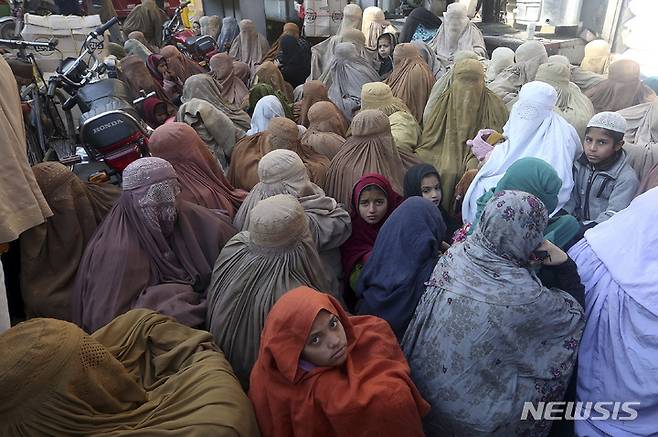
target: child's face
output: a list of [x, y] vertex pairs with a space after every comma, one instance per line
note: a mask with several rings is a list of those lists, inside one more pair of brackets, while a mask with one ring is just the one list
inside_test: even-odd
[[377, 224], [383, 219], [387, 211], [388, 203], [385, 193], [378, 189], [372, 190], [363, 190], [359, 197], [359, 214], [364, 221], [369, 224]]
[[344, 363], [347, 357], [347, 342], [345, 330], [337, 316], [325, 310], [321, 310], [316, 317], [310, 331], [306, 344], [302, 353], [302, 358], [316, 366], [323, 367], [329, 367], [338, 366]]
[[165, 76], [169, 74], [168, 67], [166, 60], [165, 61], [164, 59], [160, 61], [157, 66], [158, 72], [163, 76]]
[[200, 29], [201, 31], [200, 23], [196, 22], [193, 22], [192, 25], [193, 32], [197, 35], [200, 35]]
[[440, 205], [442, 198], [442, 194], [440, 185], [439, 180], [436, 175], [428, 175], [421, 179], [421, 189], [422, 197], [431, 201], [438, 207]]
[[391, 46], [390, 41], [386, 38], [380, 38], [378, 41], [378, 52], [380, 57], [385, 58], [391, 55]]
[[615, 144], [613, 139], [608, 135], [604, 129], [591, 127], [586, 132], [583, 146], [583, 150], [589, 162], [594, 165], [605, 161], [608, 159], [621, 149], [624, 143], [623, 140], [616, 144]]
[[167, 119], [169, 118], [169, 113], [168, 115], [166, 104], [161, 104], [156, 107], [156, 108], [154, 112], [154, 117], [157, 123], [160, 125], [164, 124]]

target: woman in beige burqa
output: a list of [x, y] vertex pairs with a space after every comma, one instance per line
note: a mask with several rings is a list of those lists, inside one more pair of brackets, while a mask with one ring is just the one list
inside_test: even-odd
[[340, 288], [342, 273], [339, 248], [349, 237], [351, 233], [351, 223], [349, 214], [332, 198], [326, 195], [320, 187], [310, 181], [307, 170], [302, 160], [294, 151], [279, 149], [269, 153], [262, 158], [258, 165], [259, 183], [254, 186], [235, 216], [234, 225], [238, 230], [247, 230], [250, 223], [250, 213], [259, 201], [280, 194], [289, 194], [297, 198], [304, 209], [308, 218], [310, 231], [324, 266], [329, 274], [329, 279], [331, 283], [331, 290], [336, 296], [340, 296]]
[[207, 327], [231, 364], [243, 387], [248, 388], [250, 373], [258, 354], [261, 333], [267, 316], [274, 303], [286, 292], [303, 284], [318, 290], [329, 290], [329, 283], [311, 235], [307, 216], [304, 209], [296, 198], [290, 195], [280, 194], [260, 201], [250, 212], [250, 221], [247, 230], [239, 233], [226, 244], [216, 261], [208, 293]]

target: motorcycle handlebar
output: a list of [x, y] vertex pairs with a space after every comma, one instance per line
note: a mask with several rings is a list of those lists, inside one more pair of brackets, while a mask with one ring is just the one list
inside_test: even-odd
[[58, 40], [54, 38], [46, 42], [34, 41], [29, 41], [14, 39], [0, 39], [0, 45], [4, 45], [19, 48], [31, 48], [37, 51], [51, 51], [55, 49], [58, 44]]
[[95, 36], [102, 36], [106, 30], [107, 30], [113, 26], [114, 24], [118, 23], [118, 17], [115, 16], [100, 26], [96, 28], [94, 32], [91, 33]]

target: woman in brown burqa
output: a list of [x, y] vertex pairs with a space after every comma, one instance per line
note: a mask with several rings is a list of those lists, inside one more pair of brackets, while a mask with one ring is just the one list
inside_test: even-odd
[[243, 387], [248, 388], [250, 372], [258, 354], [261, 333], [266, 317], [277, 299], [288, 291], [300, 285], [306, 285], [325, 291], [329, 289], [328, 280], [309, 231], [308, 219], [302, 206], [293, 196], [282, 194], [263, 199], [251, 210], [248, 230], [240, 232], [228, 242], [216, 261], [208, 294], [207, 328], [226, 355]]
[[321, 186], [330, 163], [327, 157], [302, 144], [300, 140], [299, 127], [292, 121], [283, 117], [277, 117], [270, 120], [266, 131], [245, 137], [236, 144], [227, 176], [230, 182], [236, 187], [249, 191], [259, 182], [258, 175], [258, 163], [263, 156], [273, 150], [280, 149], [286, 149], [291, 150], [298, 154], [307, 168], [311, 181]]
[[237, 232], [225, 216], [179, 198], [180, 189], [176, 173], [171, 164], [160, 158], [151, 157], [135, 160], [123, 171], [123, 192], [118, 202], [105, 219], [89, 242], [81, 261], [72, 297], [72, 320], [87, 331], [94, 331], [108, 323], [116, 316], [136, 307], [151, 308], [176, 318], [179, 322], [189, 326], [198, 326], [204, 322], [206, 309], [205, 292], [209, 282], [212, 265], [222, 247]]
[[20, 324], [0, 336], [0, 416], [0, 436], [140, 435], [159, 436], [169, 435], [251, 437], [259, 436], [258, 426], [251, 403], [242, 389], [223, 353], [218, 349], [209, 333], [187, 327], [167, 317], [148, 310], [141, 309], [131, 311], [113, 320], [105, 327], [89, 335], [73, 324], [60, 320], [37, 318]]
[[625, 59], [614, 62], [610, 65], [608, 77], [607, 79], [585, 90], [584, 94], [589, 97], [594, 107], [596, 113], [606, 111], [617, 111], [631, 107], [639, 104], [653, 102], [656, 98], [656, 94], [652, 89], [642, 83], [640, 79], [640, 65], [635, 61], [628, 59]]
[[209, 64], [212, 77], [217, 80], [221, 87], [221, 93], [224, 100], [230, 104], [240, 107], [250, 92], [242, 80], [235, 75], [234, 70], [234, 63], [232, 58], [226, 53], [220, 53], [211, 57]]
[[58, 162], [47, 162], [38, 164], [32, 168], [37, 182], [54, 215], [44, 223], [20, 234], [21, 276], [21, 291], [27, 318], [40, 317], [48, 317], [71, 321], [71, 294], [79, 264], [88, 241], [119, 197], [121, 190], [110, 184], [85, 183], [66, 167]]
[[393, 70], [385, 83], [389, 85], [394, 96], [400, 98], [408, 107], [418, 123], [421, 124], [424, 109], [435, 81], [434, 76], [426, 62], [422, 59], [418, 50], [413, 44], [406, 43], [396, 45], [393, 54]]
[[270, 84], [276, 91], [280, 91], [286, 98], [290, 102], [294, 101], [292, 85], [285, 81], [281, 72], [277, 66], [272, 61], [265, 61], [256, 68], [252, 82], [252, 85], [263, 84]]
[[233, 188], [225, 177], [217, 162], [194, 129], [185, 123], [173, 122], [158, 127], [150, 137], [149, 148], [151, 155], [167, 160], [173, 167], [177, 175], [181, 189], [180, 198], [212, 210], [221, 210], [232, 220], [247, 194], [241, 190]]
[[196, 74], [207, 73], [200, 65], [185, 56], [173, 45], [167, 45], [160, 50], [160, 54], [167, 60], [167, 64], [170, 71], [183, 82], [184, 82], [190, 77]]
[[308, 112], [309, 127], [302, 137], [301, 142], [303, 146], [309, 147], [330, 159], [333, 159], [345, 142], [344, 117], [338, 108], [331, 102], [323, 101], [319, 101], [312, 106]]
[[363, 110], [355, 116], [350, 127], [352, 134], [346, 141], [331, 162], [326, 178], [324, 188], [328, 195], [334, 198], [346, 208], [350, 208], [353, 187], [362, 176], [369, 173], [379, 173], [387, 178], [396, 192], [402, 192], [404, 174], [407, 169], [421, 162], [415, 156], [400, 150], [394, 144], [388, 117], [381, 110]]
[[129, 34], [134, 31], [141, 31], [149, 44], [158, 47], [162, 45], [162, 31], [163, 23], [169, 19], [166, 13], [156, 5], [155, 0], [141, 0], [141, 4], [139, 4], [131, 11], [126, 19], [123, 23], [123, 30], [125, 34]]
[[484, 72], [480, 61], [465, 58], [454, 65], [452, 84], [426, 112], [428, 115], [425, 120], [422, 135], [416, 152], [422, 160], [433, 165], [438, 171], [441, 179], [442, 195], [442, 208], [451, 212], [455, 186], [466, 171], [477, 168], [479, 162], [465, 142], [475, 137], [480, 129], [493, 129], [500, 132], [508, 117], [508, 112], [502, 100], [484, 85]]
[[[323, 101], [331, 102], [334, 107], [339, 111], [338, 107], [329, 99], [327, 87], [320, 80], [314, 80], [304, 83], [302, 90], [302, 97], [301, 101], [295, 103], [294, 111], [298, 117], [298, 124], [302, 125], [308, 128], [309, 124], [308, 113], [310, 109], [315, 103]], [[339, 132], [340, 135], [344, 136], [349, 126], [348, 122], [341, 113], [341, 126], [342, 132]]]

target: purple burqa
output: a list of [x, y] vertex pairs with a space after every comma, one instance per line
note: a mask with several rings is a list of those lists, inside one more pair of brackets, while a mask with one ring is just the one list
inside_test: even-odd
[[[658, 427], [658, 373], [655, 366], [658, 361], [658, 256], [656, 252], [658, 237], [655, 224], [658, 220], [658, 188], [654, 188], [638, 197], [624, 210], [585, 233], [585, 237], [568, 252], [576, 263], [586, 294], [586, 312], [587, 320], [579, 351], [577, 398], [583, 402], [640, 402], [629, 406], [639, 413], [634, 420], [587, 420], [575, 422], [576, 434], [584, 436], [609, 435], [618, 436], [654, 435]], [[610, 403], [602, 407], [613, 414], [614, 406]], [[629, 413], [620, 411], [619, 418], [629, 418]], [[594, 413], [599, 419], [604, 414]]]
[[224, 217], [200, 206], [176, 198], [180, 191], [175, 171], [170, 163], [160, 158], [151, 157], [140, 159], [130, 164], [123, 172], [123, 193], [89, 243], [81, 261], [72, 298], [73, 320], [87, 332], [93, 332], [124, 312], [137, 307], [150, 308], [175, 318], [181, 323], [191, 326], [202, 325], [205, 319], [206, 307], [205, 293], [215, 260], [223, 246], [237, 232]]

